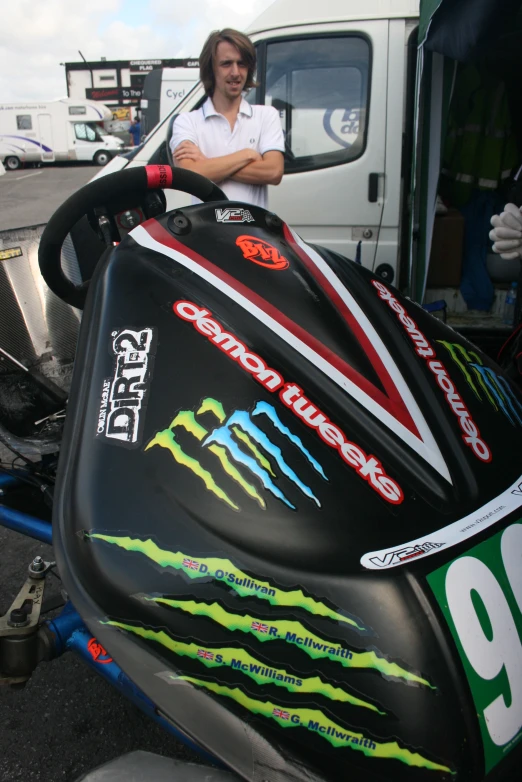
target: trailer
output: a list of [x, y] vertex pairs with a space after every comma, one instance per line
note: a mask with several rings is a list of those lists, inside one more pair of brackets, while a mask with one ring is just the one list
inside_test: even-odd
[[0, 105], [0, 159], [7, 170], [15, 170], [27, 163], [52, 163], [56, 161], [93, 161], [96, 165], [105, 166], [112, 157], [122, 151], [123, 141], [106, 133], [104, 123], [112, 119], [112, 112], [108, 107], [95, 101], [72, 99], [62, 99], [46, 102], [6, 103]]

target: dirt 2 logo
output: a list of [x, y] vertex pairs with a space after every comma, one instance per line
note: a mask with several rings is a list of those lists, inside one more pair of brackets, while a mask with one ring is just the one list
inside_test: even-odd
[[112, 332], [111, 336], [110, 351], [114, 357], [114, 370], [112, 378], [106, 378], [103, 383], [96, 432], [96, 436], [105, 438], [114, 443], [133, 448], [139, 444], [144, 416], [144, 411], [147, 403], [155, 348], [155, 330], [149, 327], [139, 331], [124, 329]]
[[[320, 501], [283, 458], [282, 450], [252, 421], [255, 417], [264, 415], [273, 427], [297, 447], [323, 479], [327, 480], [322, 467], [302, 444], [301, 440], [282, 423], [273, 406], [263, 401], [257, 402], [252, 412], [237, 409], [227, 418], [223, 405], [217, 400], [209, 397], [203, 400], [195, 415], [212, 413], [220, 424], [210, 432], [197, 420], [193, 411], [183, 410], [178, 413], [168, 429], [158, 432], [144, 450], [148, 450], [156, 445], [168, 449], [178, 464], [190, 470], [202, 480], [206, 488], [233, 509], [239, 511], [240, 507], [217, 483], [212, 473], [195, 458], [184, 451], [176, 438], [175, 429], [183, 428], [188, 432], [219, 460], [224, 471], [249, 497], [257, 502], [262, 509], [266, 509], [266, 502], [259, 490], [258, 480], [262, 487], [293, 510], [295, 506], [275, 483], [273, 479], [277, 477], [273, 465], [307, 497], [321, 507]], [[247, 480], [236, 465], [241, 466], [257, 480], [251, 483], [251, 477]]]

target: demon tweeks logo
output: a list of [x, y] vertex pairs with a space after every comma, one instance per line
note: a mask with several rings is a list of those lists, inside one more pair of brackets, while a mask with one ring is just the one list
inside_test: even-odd
[[218, 223], [253, 222], [255, 221], [249, 210], [240, 208], [226, 208], [222, 209], [215, 209], [216, 219]]
[[147, 400], [153, 355], [154, 331], [151, 327], [138, 331], [126, 329], [112, 332], [110, 347], [111, 352], [115, 357], [114, 377], [104, 380], [101, 397], [96, 434], [112, 440], [122, 445], [133, 447], [139, 443], [143, 413]]
[[376, 566], [382, 568], [386, 568], [391, 566], [409, 561], [427, 554], [445, 545], [444, 543], [431, 542], [427, 541], [420, 544], [407, 546], [396, 550], [385, 553], [383, 557], [372, 557], [370, 561]]
[[376, 289], [380, 299], [388, 304], [389, 308], [393, 311], [414, 345], [416, 354], [425, 360], [437, 383], [444, 394], [448, 405], [456, 417], [462, 432], [462, 439], [479, 460], [488, 463], [492, 461], [492, 455], [488, 445], [482, 438], [478, 427], [442, 362], [437, 359], [435, 351], [419, 328], [417, 324], [408, 314], [404, 308], [385, 285], [373, 279], [372, 284]]
[[[225, 472], [247, 496], [265, 510], [266, 502], [260, 491], [261, 487], [292, 509], [297, 509], [273, 480], [277, 478], [277, 471], [283, 475], [320, 508], [320, 501], [286, 461], [282, 451], [256, 423], [260, 417], [267, 421], [270, 427], [284, 436], [290, 444], [301, 452], [315, 471], [325, 480], [327, 479], [322, 467], [293, 432], [281, 422], [273, 406], [263, 401], [256, 402], [253, 411], [237, 410], [227, 417], [222, 403], [211, 397], [203, 399], [197, 411], [185, 410], [179, 411], [168, 429], [158, 432], [146, 447], [146, 451], [155, 446], [167, 448], [178, 464], [192, 471], [214, 495], [236, 511], [240, 510], [239, 506], [220, 485], [219, 472]], [[195, 438], [195, 447], [188, 453], [181, 447], [179, 433], [183, 429]], [[213, 454], [213, 466], [207, 470], [198, 458], [200, 447]], [[209, 431], [201, 422], [200, 416], [211, 413], [219, 424]]]
[[279, 400], [301, 421], [311, 429], [315, 431], [320, 439], [339, 453], [340, 458], [376, 491], [383, 499], [392, 504], [401, 504], [405, 498], [400, 485], [387, 474], [383, 466], [375, 456], [368, 454], [359, 446], [350, 440], [341, 429], [337, 426], [310, 400], [306, 397], [302, 389], [293, 382], [286, 382], [281, 374], [266, 364], [262, 357], [250, 350], [234, 335], [226, 331], [220, 323], [212, 317], [208, 310], [197, 305], [193, 302], [180, 300], [174, 303], [173, 310], [178, 317], [193, 324], [195, 329], [244, 370], [250, 374], [270, 393], [278, 392]]

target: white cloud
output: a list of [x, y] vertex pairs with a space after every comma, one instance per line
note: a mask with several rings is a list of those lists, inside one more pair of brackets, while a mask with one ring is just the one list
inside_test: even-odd
[[0, 33], [0, 102], [52, 99], [65, 96], [67, 92], [64, 67], [59, 63], [81, 60], [78, 50], [89, 60], [96, 60], [103, 56], [109, 59], [167, 58], [197, 56], [205, 39], [211, 30], [228, 26], [243, 29], [270, 4], [272, 0], [155, 0], [52, 0], [10, 0], [3, 0]]

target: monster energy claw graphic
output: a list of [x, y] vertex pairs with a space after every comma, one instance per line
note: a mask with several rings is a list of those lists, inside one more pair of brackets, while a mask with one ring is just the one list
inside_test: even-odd
[[348, 668], [377, 670], [382, 676], [393, 677], [414, 684], [419, 684], [434, 689], [428, 681], [394, 663], [390, 662], [373, 651], [356, 652], [351, 650], [341, 643], [326, 641], [306, 629], [300, 622], [284, 620], [263, 620], [258, 619], [247, 614], [242, 615], [230, 613], [217, 603], [208, 603], [189, 600], [178, 600], [159, 597], [143, 597], [143, 599], [184, 611], [194, 616], [206, 616], [230, 631], [239, 631], [252, 635], [261, 642], [282, 641], [297, 647], [314, 659], [327, 659]]
[[259, 685], [274, 684], [295, 693], [320, 694], [329, 699], [368, 709], [382, 715], [386, 714], [372, 704], [354, 696], [342, 689], [322, 680], [319, 676], [302, 678], [289, 674], [286, 670], [266, 666], [243, 649], [230, 647], [216, 648], [203, 647], [194, 643], [186, 643], [174, 640], [163, 630], [158, 631], [114, 621], [106, 621], [105, 624], [122, 629], [148, 640], [155, 641], [176, 654], [198, 660], [208, 668], [227, 667], [239, 671], [252, 679]]
[[159, 548], [151, 539], [143, 540], [127, 537], [119, 537], [97, 533], [84, 533], [88, 539], [103, 541], [111, 545], [115, 545], [129, 552], [134, 552], [142, 554], [162, 568], [171, 568], [182, 572], [191, 579], [211, 578], [228, 586], [236, 592], [239, 597], [250, 597], [255, 596], [275, 606], [303, 609], [313, 615], [328, 618], [348, 625], [362, 632], [366, 629], [363, 624], [330, 608], [325, 604], [305, 595], [301, 590], [286, 590], [274, 587], [270, 583], [257, 578], [248, 576], [227, 559], [214, 557], [192, 558], [181, 552], [173, 552]]
[[514, 425], [522, 425], [522, 405], [515, 395], [508, 382], [505, 378], [499, 375], [490, 368], [484, 365], [479, 355], [475, 351], [466, 349], [463, 345], [442, 340], [437, 341], [447, 350], [451, 357], [462, 373], [468, 385], [480, 402], [487, 400], [494, 409], [501, 412]]
[[[210, 432], [196, 419], [194, 412], [186, 410], [180, 411], [167, 429], [158, 432], [144, 450], [148, 450], [156, 445], [169, 450], [178, 464], [189, 469], [203, 481], [205, 487], [234, 510], [239, 510], [239, 506], [218, 484], [213, 474], [203, 467], [198, 459], [187, 454], [176, 439], [175, 429], [183, 428], [200, 443], [200, 447], [206, 449], [217, 457], [225, 473], [236, 482], [241, 489], [265, 510], [267, 504], [251, 481], [256, 479], [265, 490], [295, 511], [295, 506], [273, 480], [276, 476], [272, 464], [309, 499], [321, 508], [320, 501], [286, 461], [281, 450], [252, 420], [252, 416], [265, 415], [273, 427], [300, 451], [313, 468], [323, 479], [327, 480], [323, 468], [304, 446], [300, 438], [293, 434], [280, 420], [273, 406], [265, 402], [258, 402], [251, 414], [244, 410], [236, 410], [227, 419], [222, 403], [209, 397], [202, 401], [196, 415], [213, 414], [220, 424]], [[252, 477], [247, 480], [236, 465], [243, 467]]]
[[433, 762], [417, 753], [400, 746], [397, 741], [387, 742], [380, 742], [354, 731], [344, 729], [332, 721], [320, 710], [305, 708], [292, 708], [281, 706], [270, 701], [262, 701], [250, 697], [237, 688], [221, 685], [217, 683], [205, 681], [189, 676], [177, 676], [167, 671], [155, 675], [169, 682], [183, 681], [208, 690], [216, 694], [230, 698], [252, 713], [261, 715], [276, 722], [283, 728], [292, 728], [301, 727], [320, 736], [336, 748], [346, 748], [362, 752], [366, 757], [400, 761], [409, 766], [454, 774], [449, 767]]
[[260, 401], [256, 405], [252, 413], [253, 416], [263, 414], [267, 416], [277, 429], [300, 449], [317, 472], [326, 480], [328, 480], [321, 466], [303, 445], [299, 437], [293, 434], [288, 427], [284, 426], [277, 415], [274, 407], [266, 402]]

